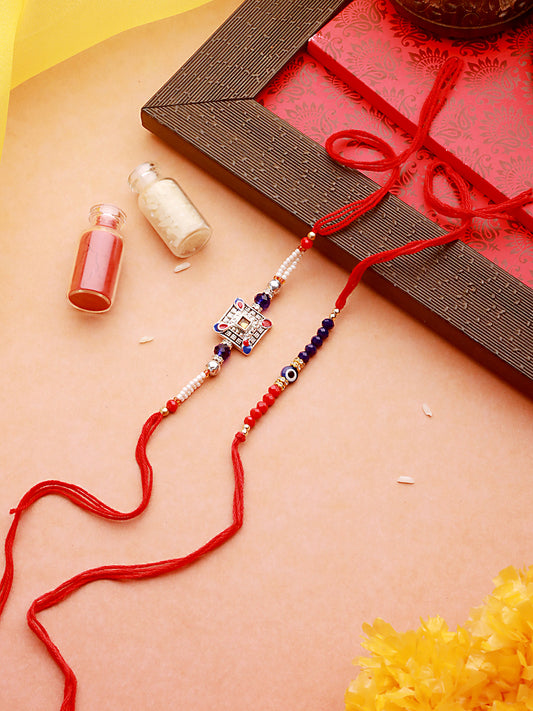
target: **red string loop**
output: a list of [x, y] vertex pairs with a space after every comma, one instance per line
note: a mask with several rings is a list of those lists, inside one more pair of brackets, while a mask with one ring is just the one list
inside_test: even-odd
[[[430, 92], [421, 109], [418, 123], [412, 142], [404, 151], [397, 155], [383, 139], [363, 131], [351, 130], [340, 131], [329, 137], [326, 143], [326, 149], [333, 160], [347, 167], [360, 170], [392, 171], [384, 185], [363, 199], [352, 202], [325, 216], [316, 222], [313, 229], [317, 234], [328, 235], [343, 229], [356, 219], [374, 207], [382, 200], [399, 177], [400, 166], [423, 145], [434, 120], [444, 105], [460, 74], [463, 64], [461, 59], [452, 56], [442, 65]], [[367, 269], [375, 264], [387, 262], [397, 257], [414, 254], [431, 246], [443, 245], [463, 236], [469, 228], [474, 217], [490, 217], [512, 213], [517, 208], [533, 201], [533, 189], [526, 190], [514, 198], [482, 208], [473, 209], [469, 188], [463, 178], [444, 162], [436, 161], [428, 169], [425, 176], [424, 195], [428, 205], [441, 214], [462, 220], [460, 226], [449, 232], [432, 239], [414, 241], [400, 247], [369, 256], [356, 265], [336, 302], [336, 308], [341, 309]], [[375, 161], [365, 161], [347, 158], [339, 147], [341, 141], [346, 145], [365, 146], [380, 152], [383, 158]], [[437, 198], [434, 187], [435, 179], [440, 172], [458, 196], [458, 206], [448, 204]]]
[[[332, 134], [326, 139], [325, 147], [329, 155], [337, 162], [347, 167], [359, 170], [369, 170], [379, 172], [386, 171], [398, 166], [398, 157], [390, 145], [383, 139], [367, 132], [355, 129], [347, 129]], [[352, 159], [346, 156], [338, 149], [337, 144], [344, 140], [344, 145], [361, 147], [363, 146], [378, 151], [384, 156], [382, 160], [369, 161]]]
[[[424, 184], [424, 196], [430, 206], [446, 216], [459, 218], [462, 222], [457, 228], [431, 239], [413, 241], [394, 249], [371, 255], [359, 262], [352, 271], [346, 284], [336, 302], [336, 308], [341, 309], [345, 306], [347, 299], [356, 287], [367, 269], [375, 264], [387, 262], [400, 256], [411, 255], [428, 248], [447, 244], [463, 236], [471, 226], [472, 221], [475, 217], [504, 216], [513, 210], [533, 201], [533, 189], [529, 189], [510, 199], [483, 208], [473, 209], [469, 188], [465, 180], [445, 162], [435, 161], [427, 168]], [[453, 206], [444, 202], [437, 197], [434, 189], [435, 179], [440, 173], [458, 196], [458, 206]]]
[[[441, 66], [431, 90], [421, 109], [418, 124], [411, 144], [397, 156], [388, 143], [379, 137], [366, 132], [353, 129], [342, 130], [333, 134], [327, 139], [325, 147], [331, 158], [340, 164], [353, 169], [382, 172], [390, 170], [391, 174], [384, 185], [366, 197], [348, 204], [314, 222], [313, 231], [321, 235], [329, 235], [346, 227], [362, 215], [372, 209], [382, 200], [399, 177], [401, 167], [410, 156], [422, 146], [436, 117], [444, 105], [461, 71], [464, 62], [457, 57], [451, 57]], [[384, 157], [374, 161], [352, 159], [345, 156], [339, 146], [342, 140], [344, 146], [364, 146], [379, 152]]]
[[[443, 215], [464, 220], [471, 220], [475, 217], [486, 218], [497, 216], [512, 216], [513, 211], [527, 204], [533, 200], [533, 189], [529, 188], [512, 198], [480, 208], [473, 209], [470, 191], [468, 185], [461, 175], [443, 161], [434, 161], [427, 169], [424, 182], [424, 197], [429, 206]], [[435, 195], [435, 179], [439, 174], [443, 175], [458, 197], [458, 205], [454, 206], [444, 202]]]
[[[391, 174], [383, 186], [371, 193], [365, 198], [352, 202], [329, 214], [315, 223], [312, 230], [318, 234], [325, 235], [331, 234], [347, 226], [360, 216], [376, 206], [382, 200], [399, 177], [400, 171], [396, 154], [386, 141], [367, 132], [350, 129], [333, 134], [326, 140], [326, 149], [331, 157], [337, 162], [354, 169], [384, 171], [391, 170]], [[383, 160], [371, 161], [356, 160], [346, 157], [338, 147], [341, 141], [346, 145], [366, 146], [379, 152], [384, 156]]]

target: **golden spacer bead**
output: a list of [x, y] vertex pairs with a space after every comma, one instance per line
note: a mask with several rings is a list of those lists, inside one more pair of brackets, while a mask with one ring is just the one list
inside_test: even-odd
[[165, 406], [160, 409], [160, 412], [164, 418], [170, 414], [168, 408]]
[[292, 366], [295, 367], [298, 372], [302, 372], [301, 371], [305, 365], [304, 361], [298, 357], [295, 357], [291, 363]]
[[244, 436], [247, 436], [251, 429], [251, 428], [249, 425], [245, 424], [242, 429], [241, 431]]
[[308, 239], [314, 240], [316, 237], [316, 233], [312, 231], [311, 231], [306, 235]]
[[289, 382], [282, 376], [278, 378], [277, 378], [275, 382], [276, 386], [277, 384], [283, 391], [289, 384]]

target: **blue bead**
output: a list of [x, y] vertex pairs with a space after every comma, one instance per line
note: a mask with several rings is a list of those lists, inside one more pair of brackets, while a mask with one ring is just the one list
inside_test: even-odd
[[322, 322], [322, 326], [329, 331], [330, 330], [334, 327], [334, 323], [333, 319], [327, 318], [325, 318]]
[[322, 327], [317, 330], [317, 336], [324, 340], [329, 336], [329, 332], [326, 328]]
[[307, 346], [306, 344], [305, 350], [307, 353], [309, 357], [314, 357], [312, 356], [316, 355], [317, 350], [314, 344], [309, 344]]
[[298, 356], [304, 363], [308, 363], [309, 359], [309, 354], [306, 352], [308, 351], [302, 350], [298, 355]]
[[215, 346], [214, 350], [214, 354], [220, 357], [225, 361], [230, 355], [231, 349], [229, 345], [225, 343], [220, 343]]
[[294, 366], [290, 365], [291, 366], [285, 366], [281, 371], [281, 376], [285, 378], [290, 384], [296, 381], [298, 377], [298, 372]]
[[322, 346], [323, 342], [322, 338], [319, 338], [321, 337], [317, 335], [312, 337], [311, 342], [314, 347], [318, 349], [319, 348]]
[[254, 301], [262, 310], [266, 310], [270, 304], [271, 300], [270, 296], [267, 293], [263, 292], [258, 294], [254, 297]]

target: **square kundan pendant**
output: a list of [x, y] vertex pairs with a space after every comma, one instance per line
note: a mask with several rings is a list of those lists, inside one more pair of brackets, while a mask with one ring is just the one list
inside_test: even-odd
[[226, 312], [222, 318], [214, 326], [215, 332], [224, 336], [224, 338], [244, 354], [249, 355], [254, 347], [267, 331], [271, 328], [272, 324], [270, 320], [265, 318], [258, 309], [248, 305], [240, 298], [236, 298], [232, 306]]

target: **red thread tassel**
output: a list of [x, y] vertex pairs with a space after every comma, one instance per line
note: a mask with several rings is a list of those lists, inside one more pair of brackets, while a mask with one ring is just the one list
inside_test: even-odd
[[[40, 612], [54, 606], [85, 585], [98, 580], [115, 580], [120, 581], [137, 580], [155, 577], [187, 567], [226, 542], [242, 527], [244, 510], [244, 474], [237, 447], [244, 436], [238, 432], [233, 443], [234, 483], [233, 508], [233, 519], [230, 525], [192, 553], [180, 558], [135, 565], [115, 565], [103, 566], [87, 570], [71, 578], [52, 590], [34, 600], [27, 614], [27, 620], [30, 628], [46, 647], [49, 654], [65, 676], [64, 695], [60, 711], [74, 711], [77, 685], [76, 676], [37, 617]], [[140, 514], [147, 506], [152, 492], [153, 471], [146, 452], [147, 444], [162, 419], [161, 413], [155, 413], [146, 422], [139, 438], [136, 450], [136, 459], [140, 469], [143, 494], [141, 502], [132, 512], [124, 513], [111, 508], [80, 487], [57, 481], [46, 481], [36, 485], [24, 495], [14, 512], [14, 519], [5, 542], [6, 568], [0, 586], [0, 613], [6, 603], [13, 581], [13, 546], [17, 527], [22, 513], [38, 499], [53, 494], [65, 497], [81, 508], [108, 519], [117, 520], [127, 520]]]

